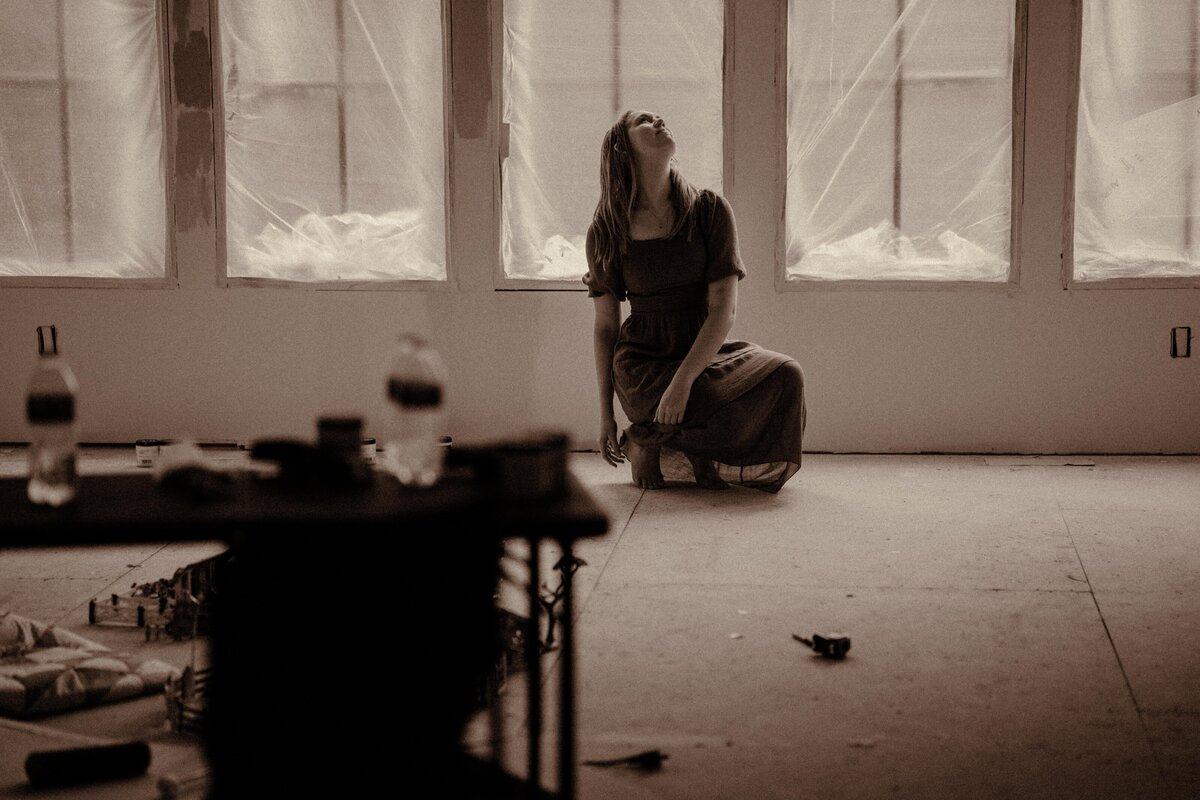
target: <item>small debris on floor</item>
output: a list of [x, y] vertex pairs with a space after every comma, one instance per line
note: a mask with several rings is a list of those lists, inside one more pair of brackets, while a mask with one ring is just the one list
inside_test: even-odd
[[739, 639], [743, 638], [743, 634], [735, 632], [736, 633], [731, 633], [729, 636], [730, 639]]
[[847, 741], [847, 745], [850, 747], [866, 749], [873, 748], [877, 745], [880, 737], [871, 737], [867, 738]]
[[743, 609], [738, 609], [737, 612], [740, 615], [748, 615], [750, 611]]
[[628, 766], [641, 771], [656, 771], [662, 768], [662, 762], [669, 758], [668, 754], [656, 749], [625, 757], [610, 759], [597, 759], [585, 760], [583, 764], [589, 766], [603, 767], [620, 766]]
[[841, 633], [815, 634], [809, 639], [792, 633], [792, 638], [812, 649], [819, 655], [829, 658], [842, 659], [850, 649], [851, 641], [849, 637]]

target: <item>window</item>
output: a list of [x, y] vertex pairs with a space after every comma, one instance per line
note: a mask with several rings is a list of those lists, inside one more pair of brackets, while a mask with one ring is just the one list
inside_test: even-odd
[[165, 280], [167, 273], [166, 155], [163, 144], [162, 83], [160, 75], [161, 32], [155, 0], [109, 0], [102, 2], [0, 0], [0, 173], [0, 276]]
[[1013, 195], [1013, 149], [1014, 65], [1017, 32], [1015, 3], [992, 0], [789, 0], [787, 28], [787, 115], [784, 267], [788, 282], [867, 280], [1005, 282], [1010, 276]]
[[664, 116], [677, 142], [676, 160], [683, 175], [695, 185], [721, 191], [723, 159], [723, 92], [724, 0], [504, 0], [503, 122], [507, 127], [508, 150], [503, 162], [501, 239], [503, 279], [516, 279], [527, 287], [535, 281], [570, 281], [569, 287], [583, 289], [579, 280], [587, 270], [583, 242], [599, 196], [600, 143], [605, 132], [625, 109], [648, 109]]
[[226, 269], [228, 277], [347, 285], [396, 281], [444, 281], [447, 276], [445, 206], [446, 162], [442, 12], [441, 0], [257, 0], [253, 3], [225, 2], [219, 8], [224, 132]]
[[1200, 277], [1200, 3], [1195, 0], [1160, 0], [1151, 4], [1130, 2], [1084, 3], [1083, 12], [1076, 141], [1073, 237], [1074, 279], [1085, 282], [1124, 278]]

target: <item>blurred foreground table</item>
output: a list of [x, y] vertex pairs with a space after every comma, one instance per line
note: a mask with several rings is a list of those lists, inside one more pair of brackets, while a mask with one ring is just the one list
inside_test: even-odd
[[[149, 473], [82, 476], [76, 503], [61, 509], [36, 508], [26, 500], [24, 478], [0, 479], [0, 547], [89, 546], [136, 542], [225, 540], [233, 554], [217, 600], [213, 642], [214, 677], [207, 744], [214, 770], [216, 797], [365, 794], [421, 786], [445, 796], [511, 796], [515, 784], [509, 779], [488, 789], [464, 783], [462, 753], [451, 749], [477, 701], [480, 661], [495, 656], [494, 600], [501, 540], [512, 536], [529, 540], [530, 629], [525, 636], [528, 671], [529, 773], [517, 796], [545, 796], [539, 785], [542, 710], [537, 597], [540, 544], [552, 540], [569, 559], [574, 539], [605, 534], [609, 521], [585, 488], [570, 474], [561, 496], [515, 499], [465, 473], [450, 472], [438, 486], [423, 490], [402, 488], [391, 476], [376, 471], [369, 486], [338, 489], [299, 489], [247, 472], [235, 472], [217, 495], [203, 497], [157, 485]], [[571, 570], [563, 571], [557, 796], [575, 797], [575, 675]]]

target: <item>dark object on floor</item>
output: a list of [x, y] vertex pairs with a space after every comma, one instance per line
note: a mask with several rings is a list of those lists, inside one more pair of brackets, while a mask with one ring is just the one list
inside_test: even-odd
[[850, 649], [851, 641], [849, 637], [840, 633], [831, 633], [823, 635], [814, 633], [811, 641], [794, 633], [792, 638], [811, 648], [819, 655], [830, 658], [839, 659], [843, 658]]
[[164, 629], [175, 640], [209, 634], [211, 627], [213, 601], [222, 572], [226, 569], [231, 556], [230, 550], [178, 569], [171, 578], [140, 584], [134, 584], [128, 596], [112, 594], [110, 603], [89, 601], [88, 624], [115, 624], [134, 625], [145, 628], [147, 641]]
[[31, 784], [39, 787], [62, 786], [134, 777], [143, 773], [148, 769], [151, 758], [151, 750], [144, 740], [119, 744], [34, 752], [26, 758], [25, 770]]
[[167, 718], [174, 732], [204, 735], [206, 731], [206, 692], [211, 673], [210, 669], [195, 670], [192, 666], [187, 666], [178, 678], [173, 677], [169, 678], [164, 688], [167, 713]]
[[595, 759], [583, 761], [584, 765], [601, 767], [618, 766], [629, 766], [642, 771], [655, 771], [662, 768], [663, 761], [670, 757], [666, 754], [656, 749], [643, 752], [630, 756], [620, 758], [599, 760]]
[[135, 584], [134, 592], [129, 597], [112, 593], [109, 602], [99, 602], [94, 598], [89, 601], [88, 620], [89, 625], [106, 624], [144, 628], [148, 626], [166, 626], [170, 616], [158, 595], [139, 595]]

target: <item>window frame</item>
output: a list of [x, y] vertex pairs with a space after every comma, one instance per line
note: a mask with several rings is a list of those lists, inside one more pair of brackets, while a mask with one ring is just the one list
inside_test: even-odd
[[[159, 61], [159, 94], [164, 170], [163, 216], [165, 231], [163, 276], [149, 278], [130, 278], [69, 276], [0, 276], [0, 289], [18, 288], [178, 289], [180, 285], [176, 247], [175, 225], [176, 221], [175, 206], [176, 196], [174, 179], [176, 156], [175, 128], [172, 124], [175, 107], [169, 24], [168, 0], [154, 0], [156, 39]], [[62, 14], [66, 0], [56, 0], [54, 13]], [[61, 60], [64, 43], [59, 41], [59, 57]], [[65, 92], [67, 84], [59, 83]]]
[[791, 278], [787, 276], [786, 230], [788, 87], [788, 50], [789, 44], [788, 15], [789, 0], [777, 0], [775, 59], [777, 123], [777, 173], [776, 200], [778, 211], [775, 234], [775, 292], [813, 291], [963, 291], [1015, 294], [1021, 292], [1021, 215], [1024, 191], [1024, 166], [1029, 0], [1012, 0], [1015, 18], [1011, 104], [1012, 116], [1010, 211], [1010, 263], [1006, 280], [994, 281], [829, 279]]
[[[229, 276], [225, 205], [226, 177], [219, 19], [221, 0], [206, 0], [212, 97], [213, 156], [211, 201], [214, 209], [211, 239], [217, 257], [213, 269], [202, 282], [224, 288], [293, 288], [342, 291], [459, 291], [462, 279], [478, 286], [480, 279], [494, 291], [587, 291], [580, 281], [509, 278], [504, 272], [501, 248], [501, 165], [508, 143], [502, 120], [503, 0], [469, 3], [459, 0], [440, 0], [442, 37], [446, 278], [442, 280], [336, 281], [309, 282]], [[1012, 106], [1013, 110], [1010, 263], [1007, 281], [835, 280], [787, 279], [785, 244], [788, 0], [750, 5], [724, 0], [722, 80], [723, 181], [726, 193], [734, 189], [736, 15], [775, 15], [774, 67], [777, 121], [774, 291], [961, 291], [1018, 294], [1024, 291], [1021, 280], [1027, 78], [1030, 0], [1012, 0], [1015, 16]], [[184, 42], [174, 40], [186, 8], [174, 0], [155, 0], [164, 170], [165, 263], [162, 276], [151, 278], [121, 278], [69, 276], [0, 276], [0, 288], [61, 289], [178, 289], [181, 285], [178, 250], [180, 238], [177, 181], [177, 119], [184, 107], [177, 95], [175, 61]], [[1083, 0], [1055, 0], [1070, 6], [1068, 75], [1034, 87], [1038, 96], [1065, 87], [1064, 171], [1059, 280], [1062, 290], [1199, 289], [1200, 276], [1079, 280], [1074, 277], [1075, 166], [1082, 45]], [[482, 174], [463, 197], [455, 197], [456, 97], [470, 93], [456, 85], [454, 17], [464, 18], [487, 17], [489, 49], [487, 64], [475, 63], [468, 46], [457, 57], [469, 70], [457, 69], [459, 81], [489, 71], [490, 89], [488, 109], [474, 108], [480, 98], [464, 100], [463, 112], [485, 113], [491, 178], [490, 206], [475, 220], [455, 219], [455, 209], [464, 202], [488, 202]], [[496, 259], [490, 283], [480, 270], [475, 277], [459, 274], [454, 256], [486, 251]], [[480, 239], [480, 248], [465, 245], [470, 235]], [[1047, 188], [1041, 176], [1031, 176], [1038, 189]], [[478, 144], [468, 140], [467, 149], [475, 151]]]
[[223, 55], [221, 49], [220, 7], [223, 0], [208, 0], [209, 15], [211, 79], [214, 128], [214, 225], [216, 241], [216, 285], [226, 289], [249, 288], [301, 289], [319, 291], [448, 291], [458, 286], [452, 251], [451, 211], [453, 204], [453, 167], [454, 163], [453, 104], [451, 65], [453, 40], [451, 22], [451, 0], [440, 0], [442, 70], [443, 164], [443, 232], [445, 245], [446, 279], [401, 279], [370, 281], [344, 281], [334, 280], [306, 281], [229, 275], [229, 262], [226, 205], [227, 176], [226, 172]]
[[1064, 204], [1062, 228], [1062, 258], [1060, 270], [1060, 282], [1064, 290], [1151, 289], [1200, 289], [1200, 274], [1188, 277], [1122, 277], [1091, 280], [1082, 280], [1075, 277], [1074, 243], [1075, 201], [1079, 98], [1081, 83], [1082, 36], [1083, 28], [1083, 0], [1071, 0], [1071, 44], [1068, 106], [1066, 113]]
[[[493, 217], [491, 221], [495, 239], [494, 251], [496, 260], [493, 272], [493, 287], [495, 291], [554, 291], [587, 292], [587, 287], [579, 280], [524, 278], [511, 277], [506, 274], [503, 254], [502, 227], [503, 202], [502, 165], [508, 155], [509, 137], [508, 124], [502, 121], [502, 109], [505, 101], [502, 78], [504, 51], [504, 0], [492, 0], [489, 4], [492, 60], [493, 97], [497, 98], [496, 125], [498, 130], [493, 186]], [[733, 146], [732, 90], [734, 71], [734, 53], [733, 0], [722, 0], [722, 159], [722, 182], [724, 191], [728, 191], [733, 174], [732, 156]], [[597, 144], [602, 132], [597, 131]]]

